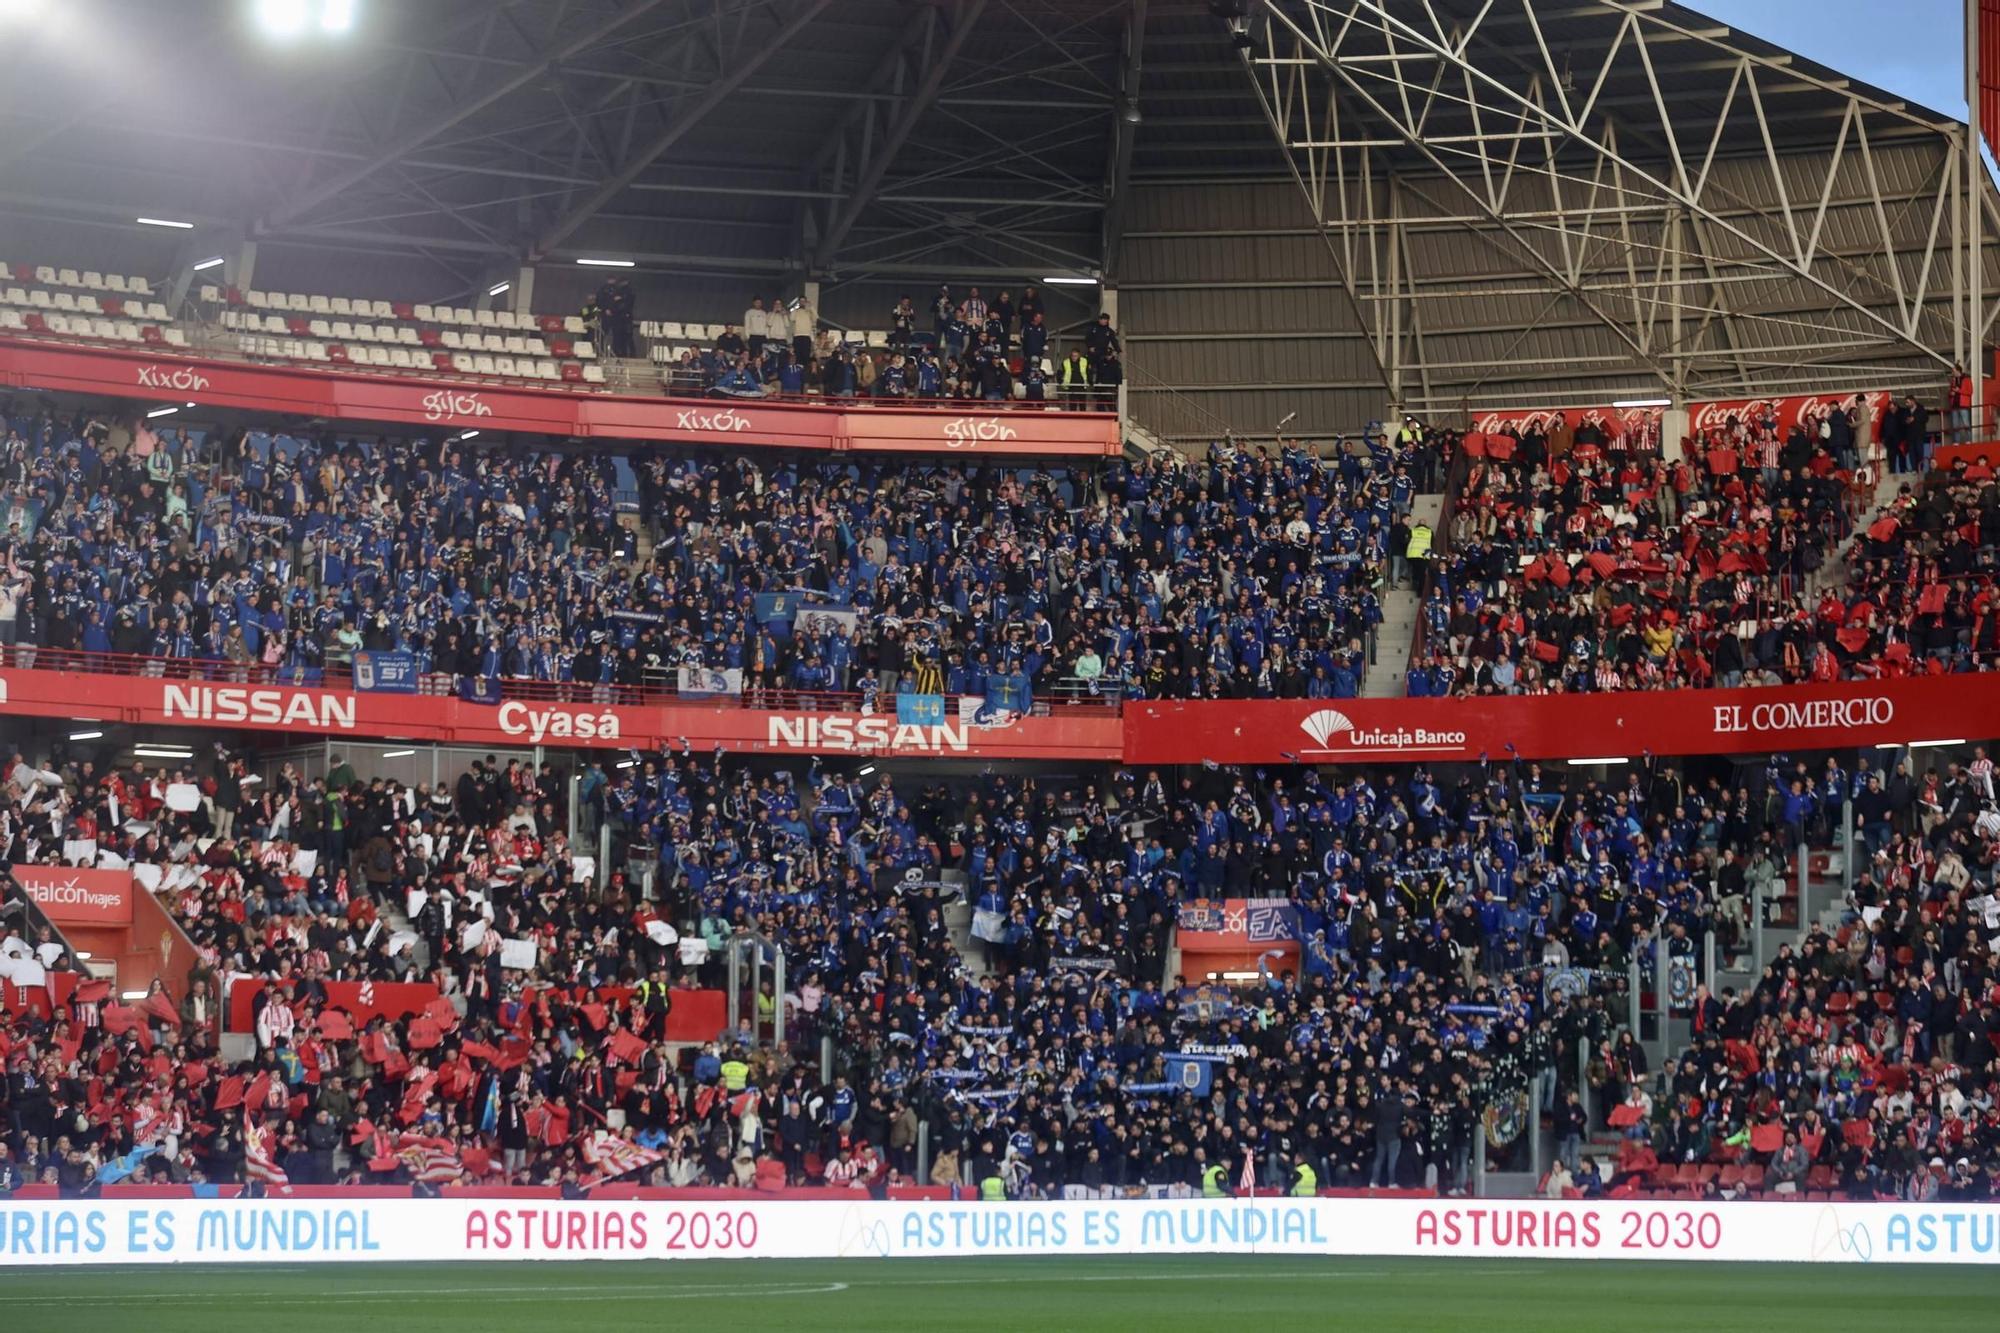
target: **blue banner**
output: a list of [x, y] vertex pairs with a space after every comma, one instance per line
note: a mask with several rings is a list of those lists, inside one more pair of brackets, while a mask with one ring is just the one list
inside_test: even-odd
[[496, 706], [501, 702], [501, 692], [498, 679], [491, 677], [466, 677], [460, 684], [460, 698], [467, 702], [485, 704]]
[[1173, 1055], [1166, 1055], [1164, 1059], [1168, 1082], [1178, 1089], [1186, 1091], [1198, 1098], [1210, 1096], [1213, 1079], [1213, 1063], [1206, 1059]]
[[896, 696], [898, 724], [924, 726], [942, 726], [945, 722], [945, 696], [937, 694], [900, 693]]
[[790, 624], [805, 601], [804, 594], [796, 592], [783, 593], [761, 593], [756, 595], [754, 601], [754, 616], [760, 623], [769, 624], [776, 622]]
[[415, 654], [405, 651], [363, 651], [354, 653], [353, 674], [355, 689], [367, 692], [387, 692], [411, 694], [418, 692], [418, 666]]

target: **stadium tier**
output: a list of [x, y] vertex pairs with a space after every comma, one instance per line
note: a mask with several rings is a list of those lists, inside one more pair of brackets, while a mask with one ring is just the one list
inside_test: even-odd
[[[0, 818], [15, 884], [6, 952], [47, 972], [7, 1028], [12, 1189], [112, 1184], [549, 1183], [577, 1191], [614, 1180], [748, 1188], [966, 1186], [1024, 1199], [1129, 1187], [1466, 1189], [1474, 1155], [1516, 1153], [1546, 1118], [1558, 1145], [1550, 1195], [1984, 1199], [2000, 1149], [1992, 1082], [2000, 1020], [1980, 929], [2000, 827], [1984, 750], [1941, 771], [1777, 765], [1730, 785], [1657, 764], [1602, 781], [1512, 764], [1436, 779], [1429, 770], [1105, 775], [1100, 781], [765, 772], [719, 757], [666, 753], [568, 771], [479, 761], [436, 785], [371, 778], [335, 756], [309, 779], [289, 762], [260, 781], [240, 757], [118, 769], [12, 758]], [[56, 885], [83, 843], [171, 912], [195, 956], [145, 994], [114, 995], [24, 904], [75, 921]], [[1816, 922], [1741, 988], [1715, 993], [1694, 978], [1803, 905], [1785, 886], [1853, 817], [1864, 862], [1829, 931]], [[1686, 1037], [1660, 1069], [1626, 1023], [1658, 966]], [[720, 1002], [745, 947], [777, 962], [729, 1028]], [[584, 852], [601, 837], [621, 866], [595, 894]]]
[[[0, 666], [0, 1306], [36, 1323], [212, 1332], [246, 1316], [296, 1329], [633, 1327], [662, 1317], [835, 1328], [1209, 1328], [1232, 1320], [1554, 1330], [1615, 1316], [1634, 1327], [1990, 1326], [1992, 1284], [1940, 1267], [2000, 1255], [2000, 198], [1982, 141], [2000, 131], [2000, 5], [1822, 5], [1843, 70], [1671, 0], [564, 0], [0, 1]], [[1688, 1283], [1685, 1261], [1769, 1264], [1736, 1282]]]

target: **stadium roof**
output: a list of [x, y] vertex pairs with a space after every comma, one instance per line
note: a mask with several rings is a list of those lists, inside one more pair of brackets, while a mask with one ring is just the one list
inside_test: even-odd
[[[1177, 327], [1164, 294], [1254, 326], [1221, 292], [1319, 283], [1307, 331], [1334, 344], [1322, 364], [1327, 422], [1376, 402], [1596, 401], [1606, 392], [1666, 388], [1698, 396], [1933, 376], [1965, 350], [1960, 123], [1661, 0], [818, 0], [364, 0], [349, 38], [273, 44], [248, 19], [248, 0], [82, 0], [46, 7], [35, 31], [8, 34], [17, 77], [0, 96], [0, 212], [127, 227], [139, 214], [194, 220], [205, 239], [423, 258], [445, 288], [473, 291], [522, 259], [617, 255], [663, 273], [899, 280], [935, 275], [999, 279], [1099, 273], [1157, 295], [1120, 315], [1135, 335]], [[1245, 376], [1205, 369], [1195, 349], [1134, 348], [1134, 372], [1158, 388], [1241, 405]], [[1296, 258], [1251, 272], [1227, 250], [1323, 236], [1312, 273]], [[1287, 204], [1259, 185], [1292, 183]]]

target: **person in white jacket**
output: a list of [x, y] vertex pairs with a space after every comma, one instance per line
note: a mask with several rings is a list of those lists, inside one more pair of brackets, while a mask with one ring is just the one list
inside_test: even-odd
[[763, 300], [755, 297], [743, 315], [743, 334], [747, 342], [749, 355], [754, 358], [762, 355], [765, 343], [771, 332]]
[[791, 306], [789, 319], [793, 353], [799, 364], [809, 366], [813, 360], [814, 342], [817, 321], [816, 310], [802, 297]]

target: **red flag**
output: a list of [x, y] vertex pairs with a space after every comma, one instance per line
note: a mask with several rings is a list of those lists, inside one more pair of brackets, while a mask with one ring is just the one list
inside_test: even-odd
[[73, 993], [73, 1001], [80, 1003], [101, 1003], [110, 998], [111, 986], [108, 980], [92, 978], [80, 982]]
[[171, 999], [163, 990], [149, 995], [143, 1004], [144, 1009], [165, 1024], [176, 1029], [181, 1028], [181, 1019], [176, 1008]]
[[205, 1062], [196, 1061], [190, 1062], [183, 1066], [183, 1071], [191, 1087], [198, 1087], [207, 1081], [209, 1074], [209, 1068]]
[[412, 1020], [409, 1025], [408, 1034], [408, 1044], [413, 1050], [428, 1050], [437, 1047], [443, 1039], [443, 1034], [437, 1022], [426, 1015]]
[[214, 1104], [216, 1110], [226, 1110], [241, 1105], [245, 1099], [245, 1081], [242, 1075], [231, 1075], [222, 1079], [219, 1084]]
[[381, 1032], [367, 1032], [360, 1038], [360, 1051], [364, 1059], [371, 1064], [382, 1064], [386, 1061], [389, 1051], [387, 1040]]
[[102, 1006], [100, 1013], [101, 1023], [105, 1030], [116, 1037], [145, 1026], [144, 1019], [138, 1008], [118, 1003], [109, 1003]]
[[252, 1111], [261, 1112], [268, 1107], [272, 1079], [267, 1072], [258, 1074], [245, 1091], [244, 1098], [247, 1107]]
[[322, 1036], [329, 1040], [346, 1040], [354, 1037], [354, 1029], [351, 1021], [347, 1015], [338, 1011], [328, 1010], [320, 1014], [317, 1020], [317, 1027]]
[[589, 1003], [578, 1006], [579, 1010], [594, 1030], [603, 1031], [607, 1024], [607, 1011], [605, 1005], [598, 1003]]
[[494, 1047], [485, 1043], [476, 1041], [465, 1041], [461, 1048], [463, 1055], [469, 1059], [496, 1061], [499, 1057], [499, 1051]]
[[609, 1056], [614, 1061], [635, 1065], [645, 1055], [647, 1048], [645, 1042], [627, 1030], [621, 1029], [613, 1033], [609, 1043]]
[[460, 1021], [456, 1010], [449, 999], [441, 995], [425, 1006], [424, 1014], [434, 1022], [442, 1032], [450, 1032], [456, 1029]]

